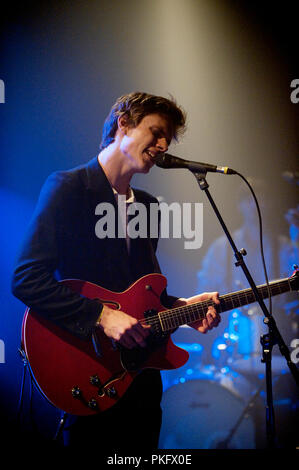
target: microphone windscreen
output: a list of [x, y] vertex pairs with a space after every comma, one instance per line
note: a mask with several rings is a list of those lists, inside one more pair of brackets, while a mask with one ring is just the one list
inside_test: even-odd
[[160, 153], [157, 157], [156, 156], [155, 163], [156, 165], [161, 168], [169, 168], [170, 166], [170, 159], [169, 159], [167, 154]]
[[161, 153], [156, 157], [155, 162], [155, 163], [158, 167], [166, 169], [175, 168], [186, 168], [186, 162], [182, 159], [166, 153]]

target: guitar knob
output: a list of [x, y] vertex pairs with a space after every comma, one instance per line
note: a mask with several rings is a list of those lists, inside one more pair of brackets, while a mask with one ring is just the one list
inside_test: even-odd
[[96, 375], [94, 375], [90, 377], [90, 383], [95, 386], [99, 387], [100, 385], [100, 381], [98, 376]]
[[71, 392], [73, 397], [77, 399], [81, 398], [82, 394], [82, 393], [79, 387], [77, 386], [76, 386], [72, 388]]
[[110, 398], [114, 398], [117, 394], [116, 389], [113, 387], [109, 388], [108, 387], [105, 391], [108, 397]]
[[88, 403], [88, 407], [94, 410], [98, 408], [98, 406], [97, 402], [93, 397]]

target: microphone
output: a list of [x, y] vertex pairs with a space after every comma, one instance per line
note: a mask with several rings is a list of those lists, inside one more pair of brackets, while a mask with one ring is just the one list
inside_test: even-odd
[[228, 167], [219, 166], [213, 165], [206, 163], [191, 161], [180, 158], [167, 153], [161, 153], [156, 156], [155, 163], [158, 167], [165, 169], [176, 168], [183, 168], [188, 169], [193, 172], [216, 172], [226, 174], [236, 174], [236, 171]]

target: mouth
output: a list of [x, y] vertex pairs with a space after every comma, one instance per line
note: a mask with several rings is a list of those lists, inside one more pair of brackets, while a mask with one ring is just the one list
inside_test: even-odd
[[146, 153], [147, 156], [149, 156], [150, 160], [153, 164], [156, 162], [157, 157], [161, 154], [160, 152], [156, 152], [156, 153], [149, 150], [145, 150], [144, 153]]

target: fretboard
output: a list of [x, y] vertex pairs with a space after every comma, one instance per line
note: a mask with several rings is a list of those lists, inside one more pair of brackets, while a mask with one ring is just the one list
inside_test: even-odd
[[[168, 331], [185, 324], [189, 324], [195, 321], [204, 319], [206, 315], [208, 307], [214, 303], [210, 300], [208, 300], [163, 311], [159, 313], [159, 317], [161, 325], [163, 331]], [[220, 313], [227, 311], [253, 303], [257, 300], [251, 288], [219, 296], [220, 304], [216, 306], [216, 310]], [[292, 290], [289, 277], [278, 281], [273, 281], [269, 283], [269, 289], [272, 297]], [[257, 286], [258, 292], [263, 299], [268, 298], [269, 294], [268, 288], [266, 284]]]

